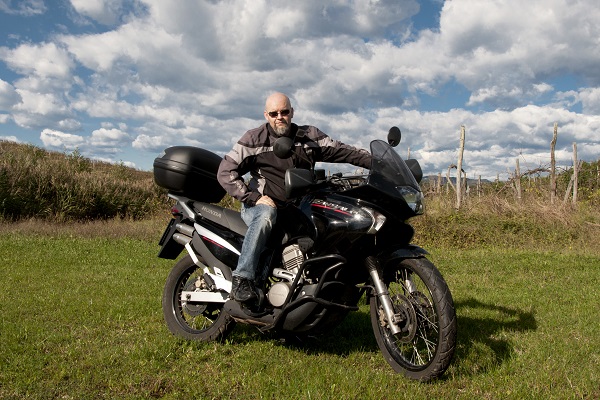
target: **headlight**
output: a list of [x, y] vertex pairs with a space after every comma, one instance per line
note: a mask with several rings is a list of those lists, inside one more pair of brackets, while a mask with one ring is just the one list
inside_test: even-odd
[[409, 207], [417, 214], [423, 214], [424, 208], [423, 201], [424, 197], [421, 191], [417, 190], [412, 187], [408, 186], [399, 186], [396, 188], [400, 194]]

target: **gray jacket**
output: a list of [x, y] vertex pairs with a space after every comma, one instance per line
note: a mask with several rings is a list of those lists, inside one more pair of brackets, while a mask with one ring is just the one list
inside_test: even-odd
[[[314, 126], [299, 126], [292, 123], [289, 136], [294, 138], [296, 152], [300, 151], [301, 155], [296, 154], [286, 159], [280, 159], [273, 153], [273, 145], [278, 136], [272, 129], [269, 124], [265, 123], [259, 127], [246, 132], [236, 144], [230, 152], [225, 155], [220, 165], [217, 177], [220, 183], [231, 196], [250, 206], [254, 205], [263, 194], [269, 196], [279, 205], [286, 203], [284, 182], [285, 170], [295, 167], [311, 169], [317, 161], [349, 163], [364, 168], [370, 168], [371, 158], [370, 153], [342, 143], [331, 138]], [[251, 179], [247, 186], [243, 177], [249, 171]]]

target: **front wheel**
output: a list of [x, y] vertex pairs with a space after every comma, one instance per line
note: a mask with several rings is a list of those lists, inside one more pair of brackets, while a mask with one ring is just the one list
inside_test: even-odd
[[395, 335], [390, 331], [386, 316], [378, 298], [373, 295], [370, 300], [370, 311], [372, 324], [377, 343], [386, 360], [396, 372], [400, 372], [411, 379], [427, 381], [441, 376], [450, 364], [455, 349], [457, 328], [455, 310], [451, 294], [445, 281], [435, 266], [425, 258], [401, 260], [394, 265], [386, 265], [383, 272], [383, 279], [388, 289], [391, 302], [401, 331]]
[[[175, 335], [186, 339], [204, 341], [223, 340], [235, 326], [235, 322], [223, 309], [223, 303], [194, 303], [183, 301], [180, 296], [183, 291], [204, 290], [207, 286], [203, 276], [205, 272], [195, 264], [189, 255], [178, 261], [169, 274], [163, 291], [162, 304], [164, 318], [168, 328]], [[231, 279], [231, 271], [222, 271], [225, 278]]]

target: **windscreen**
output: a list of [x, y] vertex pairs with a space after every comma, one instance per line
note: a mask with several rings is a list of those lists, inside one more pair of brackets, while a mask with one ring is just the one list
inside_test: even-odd
[[388, 143], [380, 140], [376, 140], [371, 142], [372, 161], [369, 178], [367, 183], [386, 193], [396, 197], [398, 194], [397, 187], [409, 186], [419, 191], [421, 190], [412, 173], [404, 161]]

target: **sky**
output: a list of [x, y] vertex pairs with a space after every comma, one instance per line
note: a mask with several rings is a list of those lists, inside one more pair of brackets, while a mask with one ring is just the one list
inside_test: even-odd
[[223, 156], [246, 131], [265, 123], [263, 115], [265, 97], [278, 90], [289, 95], [295, 111], [293, 123], [314, 125], [335, 139], [365, 149], [373, 139], [384, 139], [390, 126], [400, 127], [403, 141], [397, 149], [400, 155], [418, 159], [426, 175], [446, 174], [449, 166], [457, 163], [461, 125], [466, 131], [463, 167], [469, 178], [506, 179], [519, 160], [521, 172], [549, 166], [554, 123], [558, 123], [557, 162], [564, 169], [572, 165], [573, 143], [577, 144], [578, 159], [590, 162], [600, 159], [600, 8], [595, 0], [309, 0], [290, 2], [267, 0], [0, 0], [0, 139], [32, 144], [48, 150], [70, 153], [150, 171], [155, 158], [168, 146], [187, 145], [202, 147]]

